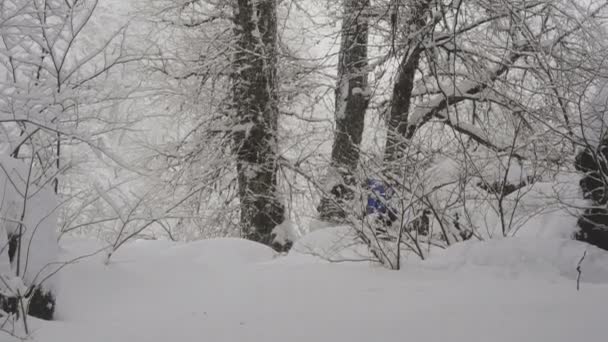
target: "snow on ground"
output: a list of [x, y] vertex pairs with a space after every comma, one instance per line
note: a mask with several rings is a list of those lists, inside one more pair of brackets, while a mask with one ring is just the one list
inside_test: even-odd
[[[497, 239], [483, 242], [471, 241], [460, 243], [429, 259], [427, 265], [432, 267], [456, 269], [468, 266], [477, 266], [491, 269], [508, 274], [512, 277], [540, 276], [555, 281], [559, 281], [565, 278], [575, 282], [578, 277], [577, 266], [582, 257], [585, 256], [581, 264], [581, 280], [585, 283], [591, 283], [608, 284], [608, 252], [591, 245], [578, 241], [554, 238], [540, 239], [520, 237]], [[608, 305], [608, 292], [605, 298]]]
[[[367, 262], [329, 262], [318, 256], [336, 242], [352, 249], [344, 228], [320, 229], [297, 242], [289, 256], [278, 256], [267, 247], [236, 239], [218, 239], [185, 244], [156, 241], [134, 241], [118, 251], [108, 265], [103, 263], [103, 253], [66, 267], [58, 280], [61, 287], [58, 297], [58, 322], [34, 322], [34, 341], [46, 342], [223, 341], [349, 341], [493, 341], [605, 341], [605, 320], [608, 310], [608, 270], [597, 265], [607, 265], [608, 253], [588, 247], [589, 268], [583, 265], [584, 278], [591, 277], [578, 293], [571, 273], [565, 272], [559, 267], [575, 267], [585, 246], [572, 241], [542, 243], [541, 239], [506, 239], [475, 244], [461, 244], [424, 262], [409, 261], [401, 271], [389, 271]], [[62, 244], [62, 258], [67, 259], [98, 250], [102, 246], [95, 241], [67, 240]], [[303, 262], [308, 244], [318, 245], [317, 257], [310, 256]], [[335, 258], [357, 256], [357, 249], [331, 254]], [[0, 341], [12, 341], [8, 336], [0, 335]], [[597, 272], [595, 279], [586, 273]]]
[[299, 260], [309, 260], [317, 262], [321, 261], [336, 262], [348, 262], [369, 261], [371, 256], [367, 248], [357, 242], [356, 235], [354, 231], [348, 226], [340, 226], [336, 227], [327, 227], [322, 229], [318, 229], [296, 241], [289, 255], [282, 261], [286, 263], [293, 263]]

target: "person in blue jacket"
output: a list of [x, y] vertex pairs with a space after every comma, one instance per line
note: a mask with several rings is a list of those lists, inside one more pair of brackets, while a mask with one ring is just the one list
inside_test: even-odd
[[393, 193], [393, 189], [389, 187], [381, 180], [369, 178], [366, 182], [366, 187], [369, 192], [367, 199], [366, 211], [366, 215], [375, 215], [382, 224], [386, 226], [391, 226], [393, 222], [395, 222], [397, 218], [396, 212], [388, 203]]

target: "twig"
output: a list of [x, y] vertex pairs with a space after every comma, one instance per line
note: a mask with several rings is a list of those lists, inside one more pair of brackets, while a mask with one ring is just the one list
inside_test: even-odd
[[580, 281], [582, 273], [581, 268], [582, 263], [584, 260], [586, 256], [587, 252], [587, 250], [585, 250], [580, 260], [579, 261], [577, 266], [576, 269], [578, 273], [577, 280], [577, 291], [580, 291]]

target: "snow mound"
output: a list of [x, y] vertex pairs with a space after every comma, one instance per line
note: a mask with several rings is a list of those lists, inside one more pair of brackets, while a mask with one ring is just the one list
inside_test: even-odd
[[[585, 207], [587, 202], [581, 198], [579, 183], [580, 176], [575, 174], [565, 174], [553, 182], [538, 182], [525, 188], [519, 202], [515, 207], [516, 213], [515, 217], [516, 223], [512, 234], [521, 237], [552, 238], [571, 239], [578, 230], [577, 222], [580, 212], [577, 208]], [[517, 201], [517, 194], [515, 194], [512, 203]]]
[[[421, 340], [431, 342], [470, 341], [473, 332], [474, 340], [498, 342], [529, 341], [571, 342], [576, 340], [605, 341], [606, 293], [608, 285], [585, 284], [579, 292], [571, 280], [558, 276], [548, 279], [545, 274], [528, 273], [518, 277], [497, 277], [480, 268], [444, 269], [407, 264], [402, 272], [390, 271], [364, 263], [349, 264], [318, 262], [319, 258], [303, 256], [302, 260], [318, 260], [305, 263], [294, 257], [298, 252], [271, 261], [235, 267], [222, 259], [269, 258], [273, 253], [255, 243], [236, 239], [217, 239], [190, 243], [174, 243], [163, 241], [134, 241], [123, 246], [108, 265], [100, 262], [103, 256], [82, 259], [62, 269], [58, 297], [58, 321], [27, 320], [33, 333], [32, 342], [101, 342], [231, 341], [282, 341], [286, 338], [293, 342], [326, 341], [347, 341], [352, 342]], [[352, 233], [348, 227], [335, 227], [320, 230], [303, 238], [295, 247], [304, 249], [309, 243], [326, 244], [324, 248], [342, 246], [342, 252], [352, 251], [347, 242]], [[455, 252], [467, 246], [455, 246], [443, 260], [461, 256], [482, 258], [486, 254], [494, 255], [502, 249], [496, 247], [515, 239], [469, 245], [475, 250]], [[85, 240], [80, 244], [74, 239], [62, 241], [62, 255], [73, 256], [103, 248], [106, 244]], [[591, 273], [590, 265], [606, 261], [589, 248], [587, 258], [583, 264], [583, 278]], [[204, 267], [193, 261], [206, 256], [209, 262], [223, 263], [226, 267]], [[0, 342], [22, 342], [0, 332]]]
[[319, 229], [308, 234], [299, 239], [294, 245], [289, 253], [288, 257], [300, 256], [305, 255], [315, 257], [327, 261], [334, 262], [371, 260], [370, 254], [367, 248], [357, 240], [354, 229], [348, 226], [338, 226]]
[[434, 165], [429, 168], [426, 172], [426, 176], [428, 183], [428, 187], [436, 187], [446, 183], [455, 182], [462, 176], [462, 171], [459, 164], [455, 160], [448, 158], [444, 158]]
[[231, 265], [257, 263], [269, 261], [276, 257], [276, 252], [271, 248], [265, 245], [245, 239], [233, 238], [218, 238], [186, 243], [174, 246], [162, 251], [160, 256], [167, 256], [179, 260], [190, 260], [197, 264], [225, 266], [227, 263]]
[[515, 237], [513, 238], [497, 239], [480, 242], [476, 241], [470, 241], [455, 245], [430, 258], [427, 263], [433, 266], [452, 268], [458, 268], [468, 265], [500, 268], [514, 274], [519, 274], [528, 272], [539, 273], [557, 273], [562, 276], [571, 279], [576, 279], [578, 275], [576, 267], [586, 251], [585, 257], [581, 265], [582, 276], [580, 281], [591, 283], [608, 283], [608, 252], [591, 245], [578, 241], [567, 239], [543, 239]]
[[288, 220], [285, 220], [284, 222], [274, 228], [272, 232], [275, 237], [273, 242], [278, 244], [284, 246], [297, 240], [300, 236], [299, 232], [295, 223]]
[[[577, 223], [580, 212], [577, 208], [585, 207], [587, 203], [583, 200], [578, 183], [579, 178], [575, 175], [563, 175], [560, 179], [550, 182], [538, 182], [524, 187], [505, 197], [503, 203], [503, 211], [505, 219], [505, 235], [512, 236], [534, 238], [548, 238], [571, 239], [578, 230]], [[487, 200], [487, 194], [481, 191], [470, 195], [468, 216], [461, 213], [461, 217], [467, 217], [472, 223], [477, 233], [485, 239], [491, 239], [503, 235], [503, 226], [500, 218], [497, 200]]]

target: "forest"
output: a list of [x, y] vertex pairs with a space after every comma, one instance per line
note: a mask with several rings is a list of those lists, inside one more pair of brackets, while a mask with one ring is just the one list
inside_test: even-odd
[[608, 0], [0, 0], [0, 342], [155, 341], [381, 341], [423, 339], [430, 341], [604, 341], [603, 320], [608, 312]]

